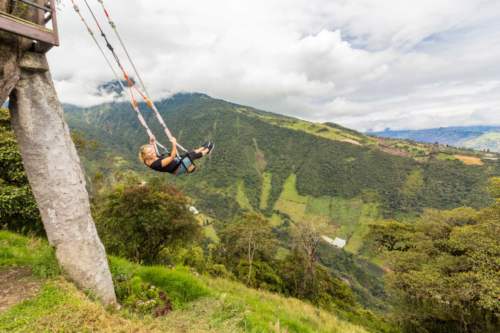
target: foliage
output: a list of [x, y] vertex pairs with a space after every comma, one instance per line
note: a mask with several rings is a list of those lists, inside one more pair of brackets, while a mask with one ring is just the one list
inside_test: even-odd
[[201, 273], [206, 271], [210, 268], [211, 264], [211, 258], [206, 256], [204, 249], [200, 245], [196, 244], [181, 244], [174, 247], [173, 246], [164, 248], [160, 254], [159, 259], [159, 263], [169, 266], [187, 266], [192, 268]]
[[126, 304], [130, 305], [144, 313], [152, 310], [158, 307], [162, 302], [160, 293], [164, 292], [174, 309], [183, 308], [188, 303], [205, 296], [209, 295], [209, 290], [185, 268], [180, 267], [173, 269], [169, 269], [159, 266], [142, 266], [131, 263], [123, 259], [111, 257], [110, 266], [118, 299]]
[[281, 262], [281, 268], [282, 276], [286, 290], [290, 295], [308, 300], [325, 308], [330, 308], [337, 306], [341, 308], [346, 309], [355, 304], [354, 298], [352, 292], [345, 283], [335, 277], [323, 266], [317, 263], [310, 264], [304, 254], [295, 250]]
[[343, 250], [334, 248], [328, 244], [322, 244], [319, 249], [318, 253], [319, 257], [319, 262], [326, 267], [336, 276], [347, 282], [350, 288], [353, 292], [357, 302], [366, 307], [381, 312], [388, 313], [390, 308], [383, 282], [383, 271], [378, 265]]
[[[382, 321], [374, 314], [364, 310], [358, 305], [352, 292], [348, 285], [332, 273], [330, 268], [322, 265], [319, 258], [320, 234], [313, 224], [297, 225], [292, 237], [282, 242], [282, 246], [290, 247], [289, 254], [282, 257], [277, 256], [279, 240], [271, 227], [270, 223], [255, 213], [246, 213], [235, 221], [224, 226], [219, 233], [221, 241], [217, 250], [216, 261], [226, 265], [237, 279], [247, 284], [301, 299], [307, 300], [320, 307], [336, 313], [354, 322], [358, 322], [378, 332], [387, 332], [392, 331], [390, 325]], [[365, 280], [369, 274], [361, 275]], [[350, 267], [345, 271], [350, 271], [354, 268]], [[253, 250], [256, 252], [251, 260]], [[355, 268], [357, 264], [350, 262]]]
[[494, 177], [490, 179], [489, 187], [488, 187], [491, 194], [497, 201], [500, 199], [500, 177]]
[[24, 233], [33, 233], [39, 235], [43, 235], [44, 231], [37, 205], [32, 193], [25, 174], [20, 154], [13, 134], [10, 128], [8, 111], [4, 109], [0, 109], [0, 228], [4, 227], [11, 230]]
[[46, 278], [47, 277], [52, 277], [61, 273], [55, 256], [52, 250], [46, 241], [35, 238], [27, 238], [5, 231], [0, 231], [0, 268], [7, 266], [16, 266], [20, 267], [25, 266], [29, 266], [32, 270], [35, 276]]
[[263, 287], [266, 285], [272, 290], [280, 287], [280, 283], [279, 278], [268, 263], [272, 263], [277, 244], [277, 240], [273, 234], [271, 225], [267, 219], [255, 213], [247, 213], [226, 226], [219, 235], [220, 241], [218, 252], [219, 259], [234, 273], [236, 277], [250, 286], [259, 287]]
[[500, 207], [498, 203], [492, 207], [478, 211], [468, 208], [460, 208], [455, 210], [442, 212], [431, 210], [427, 211], [413, 223], [406, 223], [391, 221], [372, 226], [371, 240], [388, 256], [391, 265], [391, 272], [388, 278], [389, 286], [395, 298], [397, 312], [401, 326], [409, 332], [497, 332], [500, 328], [500, 304], [497, 299], [500, 292], [500, 235]]
[[304, 222], [296, 225], [292, 235], [291, 244], [292, 252], [283, 260], [281, 269], [288, 293], [296, 297], [307, 299], [314, 303], [328, 308], [333, 304], [346, 308], [355, 305], [353, 294], [346, 284], [332, 275], [330, 271], [320, 264], [319, 259], [319, 248], [322, 240], [320, 230], [312, 223], [306, 223]]
[[[197, 222], [189, 211], [187, 198], [173, 187], [151, 180], [151, 183], [142, 183], [127, 185], [123, 183], [118, 183], [108, 191], [103, 192], [96, 198], [95, 215], [98, 230], [105, 245], [109, 252], [126, 257], [137, 262], [153, 263], [157, 261], [162, 250], [166, 247], [181, 243], [189, 243], [198, 238], [201, 231]], [[131, 182], [130, 178], [127, 182]]]

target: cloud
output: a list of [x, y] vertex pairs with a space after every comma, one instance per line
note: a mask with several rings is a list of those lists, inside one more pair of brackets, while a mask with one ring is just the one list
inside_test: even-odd
[[[418, 2], [407, 0], [259, 0], [244, 2], [225, 0], [210, 1], [176, 0], [164, 1], [142, 0], [115, 1], [107, 0], [106, 3], [154, 98], [161, 98], [180, 91], [195, 91], [236, 102], [313, 121], [334, 121], [357, 129], [410, 128], [485, 123], [500, 123], [500, 99], [498, 79], [500, 72], [500, 2], [493, 0], [422, 0]], [[96, 94], [96, 86], [114, 78], [72, 8], [67, 6], [58, 13], [62, 46], [50, 52], [49, 58], [61, 101], [82, 105], [92, 105], [111, 98]], [[100, 18], [105, 20], [97, 1], [89, 0]], [[112, 32], [104, 25], [110, 38], [117, 44]], [[83, 13], [90, 20], [82, 2], [78, 0]]]

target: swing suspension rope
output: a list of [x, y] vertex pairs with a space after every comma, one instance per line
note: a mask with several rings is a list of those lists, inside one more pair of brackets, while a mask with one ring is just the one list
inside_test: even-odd
[[[139, 72], [135, 63], [129, 53], [128, 49], [123, 41], [119, 32], [116, 25], [112, 19], [109, 11], [104, 4], [104, 0], [97, 0], [100, 4], [107, 19], [108, 23], [114, 32], [127, 58], [133, 69], [135, 74], [138, 79], [141, 86], [143, 92], [142, 96], [146, 103], [153, 111], [157, 119], [163, 128], [167, 137], [170, 139], [172, 135], [169, 129], [166, 125], [164, 121], [152, 99], [151, 99], [143, 79]], [[187, 151], [182, 146], [178, 145], [178, 147], [185, 151]]]
[[[94, 32], [87, 23], [81, 13], [79, 8], [73, 0], [71, 0], [73, 8], [86, 28], [92, 39], [102, 55], [113, 74], [121, 89], [126, 92], [129, 98], [131, 106], [136, 113], [140, 123], [145, 129], [147, 133], [150, 138], [156, 138], [147, 124], [143, 116], [138, 107], [138, 104], [136, 100], [130, 87], [125, 88], [114, 67], [108, 58], [105, 52], [97, 40]], [[164, 146], [155, 139], [156, 144], [161, 148], [166, 149]]]
[[[121, 88], [127, 92], [132, 107], [136, 113], [140, 123], [145, 129], [150, 139], [155, 139], [155, 143], [160, 147], [167, 150], [165, 146], [158, 142], [145, 120], [139, 108], [139, 104], [135, 98], [134, 91], [142, 97], [146, 104], [154, 113], [169, 140], [172, 140], [173, 136], [163, 119], [155, 105], [146, 92], [140, 90], [131, 79], [121, 62], [112, 45], [109, 41], [87, 0], [84, 0], [85, 4], [92, 16], [100, 33], [106, 44], [106, 46], [112, 55], [117, 65], [122, 73], [128, 88], [126, 89], [110, 61], [106, 55], [103, 49], [97, 40], [93, 31], [81, 13], [80, 9], [76, 4], [74, 0], [71, 0], [73, 8], [78, 15], [100, 51], [114, 75]], [[125, 46], [122, 39], [119, 36], [120, 43], [125, 52], [130, 63], [131, 63], [143, 89], [144, 90], [145, 86], [143, 81]], [[119, 34], [115, 25], [111, 20], [109, 14], [101, 0], [98, 0], [101, 4], [104, 10], [109, 23], [113, 28], [118, 38]], [[177, 142], [177, 147], [183, 151], [188, 151]]]
[[107, 19], [108, 23], [114, 32], [115, 35], [125, 53], [126, 56], [133, 69], [135, 75], [138, 79], [142, 89], [146, 96], [150, 96], [143, 79], [138, 70], [128, 51], [128, 49], [123, 41], [115, 23], [111, 18], [110, 14], [105, 5], [103, 0], [97, 0], [100, 4], [104, 13], [104, 14]]

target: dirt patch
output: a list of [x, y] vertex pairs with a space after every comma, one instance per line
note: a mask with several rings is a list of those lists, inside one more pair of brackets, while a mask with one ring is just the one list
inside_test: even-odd
[[380, 145], [379, 148], [382, 151], [389, 154], [394, 156], [407, 157], [409, 158], [413, 156], [408, 152], [400, 149], [398, 149], [393, 147], [385, 146]]
[[361, 146], [363, 145], [359, 142], [355, 140], [351, 139], [343, 139], [339, 141], [343, 142], [348, 143], [359, 146]]
[[386, 140], [382, 138], [377, 138], [378, 146], [380, 150], [391, 155], [403, 157], [407, 157], [411, 158], [412, 154], [407, 151], [399, 149], [390, 145], [390, 141]]
[[14, 268], [0, 268], [0, 279], [1, 283], [0, 288], [0, 313], [12, 306], [36, 295], [40, 291], [41, 282], [33, 277], [31, 270], [29, 268], [19, 267]]
[[455, 158], [461, 161], [466, 165], [476, 165], [480, 166], [484, 165], [483, 161], [480, 158], [472, 156], [460, 155], [454, 155]]
[[256, 164], [257, 168], [260, 172], [264, 172], [265, 168], [266, 170], [267, 162], [265, 158], [264, 152], [259, 149], [256, 139], [254, 137], [253, 141], [255, 146], [256, 151], [255, 155], [256, 159]]

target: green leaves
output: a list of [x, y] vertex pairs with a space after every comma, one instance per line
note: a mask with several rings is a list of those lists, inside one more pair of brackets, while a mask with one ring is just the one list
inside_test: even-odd
[[4, 109], [0, 109], [0, 228], [5, 227], [16, 232], [29, 233], [34, 233], [38, 235], [43, 235], [44, 231], [38, 209], [27, 180], [18, 148], [12, 132], [10, 128], [8, 111]]
[[[461, 208], [450, 211], [428, 211], [413, 223], [404, 223], [389, 221], [372, 226], [371, 240], [385, 251], [391, 263], [391, 272], [388, 279], [390, 289], [396, 297], [395, 301], [403, 306], [396, 309], [404, 327], [411, 331], [417, 328], [425, 332], [445, 331], [452, 332], [496, 332], [500, 325], [500, 303], [498, 299], [500, 290], [500, 206], [495, 206], [478, 211], [468, 208]], [[403, 248], [399, 244], [407, 244]]]
[[188, 203], [187, 198], [171, 186], [144, 183], [140, 184], [128, 183], [130, 185], [118, 184], [109, 190], [102, 193], [96, 198], [95, 212], [96, 224], [100, 235], [108, 251], [114, 254], [126, 257], [137, 262], [154, 263], [158, 261], [160, 252], [166, 247], [181, 243], [188, 243], [200, 236], [200, 227], [187, 207]]

